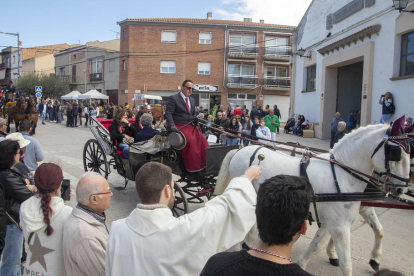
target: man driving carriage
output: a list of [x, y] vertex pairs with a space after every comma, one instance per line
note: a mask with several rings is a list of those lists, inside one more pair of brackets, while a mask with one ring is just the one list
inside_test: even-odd
[[205, 149], [209, 147], [208, 142], [196, 126], [198, 120], [194, 120], [195, 114], [195, 100], [190, 97], [194, 89], [194, 83], [190, 80], [185, 80], [182, 85], [180, 92], [168, 98], [166, 106], [165, 117], [169, 130], [173, 132], [181, 131], [186, 139], [186, 145], [182, 150], [182, 157], [187, 171], [192, 172], [197, 172], [201, 170], [205, 167], [204, 156]]

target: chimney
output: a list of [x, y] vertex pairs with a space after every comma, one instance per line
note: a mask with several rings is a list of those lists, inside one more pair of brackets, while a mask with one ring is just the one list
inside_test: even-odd
[[207, 15], [207, 20], [212, 20], [212, 12], [208, 12]]
[[244, 18], [244, 22], [252, 22], [252, 18]]
[[262, 18], [260, 21], [261, 24], [264, 24], [264, 20]]

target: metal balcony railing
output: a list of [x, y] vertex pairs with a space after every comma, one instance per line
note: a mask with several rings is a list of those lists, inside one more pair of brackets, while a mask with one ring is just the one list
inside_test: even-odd
[[291, 46], [266, 46], [265, 51], [265, 55], [272, 56], [283, 56], [288, 57], [292, 55], [292, 51]]
[[229, 54], [249, 55], [255, 56], [258, 54], [259, 50], [259, 46], [256, 44], [241, 45], [239, 44], [229, 43]]
[[228, 86], [234, 86], [247, 87], [256, 86], [258, 83], [258, 77], [254, 75], [245, 76], [235, 75], [228, 75], [228, 82], [227, 80]]
[[284, 88], [290, 88], [291, 84], [291, 80], [290, 77], [267, 77], [263, 79], [263, 86], [265, 87]]
[[70, 83], [76, 83], [77, 76], [75, 75], [66, 75], [62, 76], [58, 76], [62, 79], [63, 82]]
[[102, 81], [102, 73], [92, 73], [94, 74], [90, 74], [90, 81]]

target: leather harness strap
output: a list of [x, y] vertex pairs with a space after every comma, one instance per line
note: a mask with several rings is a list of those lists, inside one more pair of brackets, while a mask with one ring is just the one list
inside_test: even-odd
[[262, 148], [264, 147], [262, 146], [260, 146], [257, 148], [256, 149], [252, 155], [250, 159], [249, 166], [249, 167], [253, 165], [252, 164], [258, 151]]

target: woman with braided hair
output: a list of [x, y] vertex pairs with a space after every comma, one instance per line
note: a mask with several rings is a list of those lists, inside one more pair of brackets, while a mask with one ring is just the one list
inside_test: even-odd
[[28, 244], [27, 256], [25, 270], [26, 274], [31, 275], [66, 275], [65, 271], [63, 255], [63, 229], [64, 223], [70, 216], [72, 212], [72, 208], [65, 205], [61, 195], [61, 187], [63, 180], [63, 174], [62, 170], [58, 165], [51, 163], [43, 163], [35, 170], [35, 184], [38, 190], [37, 194], [24, 202], [21, 206], [20, 213], [20, 221], [23, 231], [24, 238]]

